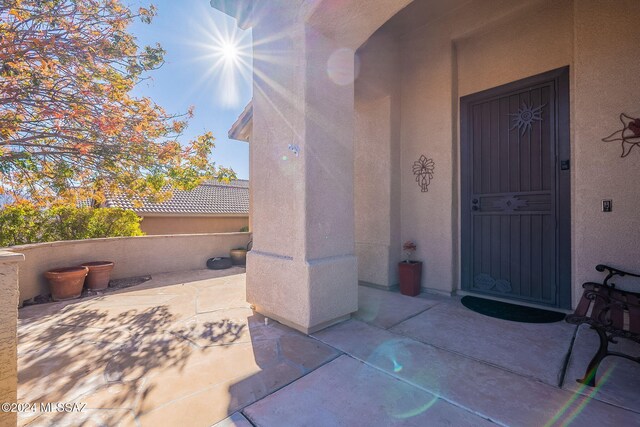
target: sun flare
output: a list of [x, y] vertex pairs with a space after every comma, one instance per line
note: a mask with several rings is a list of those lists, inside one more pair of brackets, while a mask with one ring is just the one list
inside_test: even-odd
[[194, 60], [207, 62], [209, 64], [207, 72], [203, 74], [198, 82], [194, 82], [194, 87], [202, 88], [211, 84], [215, 86], [215, 92], [216, 101], [220, 102], [222, 106], [229, 108], [239, 107], [241, 87], [245, 87], [252, 79], [253, 74], [252, 69], [251, 31], [244, 31], [239, 29], [233, 21], [215, 21], [211, 17], [202, 24], [196, 25], [200, 36], [198, 40], [193, 40], [189, 43], [196, 48], [198, 53]]
[[220, 53], [225, 61], [234, 62], [238, 61], [239, 57], [239, 48], [236, 42], [231, 40], [227, 40], [222, 42], [221, 46], [219, 46]]

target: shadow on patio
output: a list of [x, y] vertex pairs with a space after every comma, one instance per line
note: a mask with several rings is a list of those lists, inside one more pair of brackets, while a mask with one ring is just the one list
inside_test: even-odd
[[456, 298], [425, 296], [416, 298], [360, 287], [360, 310], [354, 318], [308, 337], [254, 313], [245, 301], [244, 276], [240, 268], [225, 272], [199, 271], [159, 275], [142, 285], [94, 299], [29, 307], [21, 310], [19, 356], [19, 398], [21, 402], [86, 402], [83, 413], [22, 413], [20, 425], [211, 425], [222, 420], [221, 425], [290, 425], [487, 425], [494, 423], [505, 425], [632, 425], [640, 423], [637, 387], [640, 375], [637, 364], [612, 358], [603, 364], [601, 386], [596, 389], [579, 389], [575, 383], [595, 347], [592, 331], [561, 323], [543, 325], [523, 324], [488, 318], [464, 309]]
[[[264, 317], [254, 313], [245, 301], [243, 268], [224, 271], [197, 271], [157, 275], [150, 281], [141, 285], [95, 298], [27, 307], [20, 310], [19, 343], [19, 402], [77, 402], [87, 405], [82, 413], [22, 413], [19, 420], [19, 425], [181, 425], [211, 425], [287, 384], [337, 356], [336, 351], [304, 335], [273, 322], [266, 326]], [[252, 379], [240, 386], [244, 378]]]

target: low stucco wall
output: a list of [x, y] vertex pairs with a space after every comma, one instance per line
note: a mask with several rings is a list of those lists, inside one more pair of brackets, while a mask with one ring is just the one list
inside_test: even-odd
[[217, 217], [205, 216], [200, 217], [196, 216], [144, 216], [140, 226], [142, 231], [147, 235], [187, 234], [214, 233], [226, 233], [239, 232], [241, 228], [245, 227], [249, 225], [248, 215], [244, 216], [221, 216]]
[[[18, 264], [24, 259], [22, 255], [0, 250], [0, 403], [17, 403], [17, 330], [18, 308]], [[17, 422], [16, 413], [0, 411], [0, 426], [15, 426]]]
[[205, 268], [207, 258], [219, 256], [228, 256], [230, 249], [238, 247], [246, 247], [250, 239], [250, 233], [214, 233], [209, 234], [173, 235], [112, 238], [56, 242], [17, 246], [8, 249], [13, 252], [24, 254], [25, 262], [20, 265], [19, 280], [19, 294], [20, 302], [49, 292], [48, 285], [42, 274], [50, 269], [76, 265], [89, 261], [110, 260], [115, 262], [112, 278], [117, 279], [168, 272]]

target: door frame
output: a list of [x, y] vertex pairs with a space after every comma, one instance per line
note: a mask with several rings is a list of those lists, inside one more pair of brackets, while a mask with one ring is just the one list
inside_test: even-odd
[[[556, 303], [553, 307], [565, 309], [571, 309], [571, 202], [570, 121], [570, 88], [569, 84], [570, 68], [566, 66], [462, 97], [460, 101], [460, 192], [459, 209], [460, 221], [461, 269], [460, 273], [461, 289], [466, 292], [473, 293], [470, 286], [471, 264], [471, 213], [469, 201], [471, 194], [471, 177], [464, 178], [464, 171], [471, 165], [470, 134], [468, 123], [471, 117], [471, 107], [475, 102], [525, 88], [553, 81], [555, 86], [556, 156], [555, 160], [556, 176], [555, 188], [556, 192], [556, 235], [557, 243], [556, 266]], [[569, 162], [569, 170], [560, 170], [560, 160]], [[492, 298], [488, 295], [480, 294], [484, 297]]]

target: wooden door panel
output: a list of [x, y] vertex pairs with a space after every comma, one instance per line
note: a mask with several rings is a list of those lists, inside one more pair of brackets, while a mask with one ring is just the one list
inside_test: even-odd
[[568, 94], [558, 97], [558, 88], [568, 91], [568, 85], [559, 83], [559, 79], [568, 77], [565, 70], [557, 70], [467, 97], [461, 100], [462, 255], [462, 284], [464, 290], [554, 306], [565, 305], [567, 291], [560, 288], [571, 284], [561, 282], [561, 267], [566, 270], [567, 257], [559, 254], [558, 216], [569, 214], [558, 210], [558, 197], [568, 197], [568, 193], [559, 195], [558, 186], [558, 150], [559, 142], [560, 127], [568, 125], [568, 117], [558, 117], [558, 102], [568, 102]]

